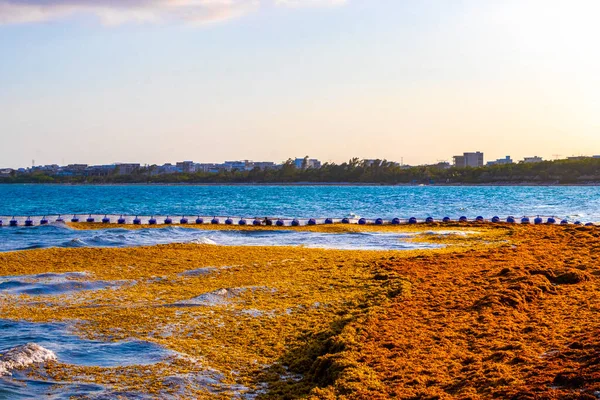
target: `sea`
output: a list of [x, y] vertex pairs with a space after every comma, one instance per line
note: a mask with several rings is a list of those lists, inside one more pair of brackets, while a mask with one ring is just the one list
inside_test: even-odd
[[[355, 223], [361, 216], [370, 220], [414, 217], [422, 220], [428, 217], [457, 219], [462, 216], [472, 219], [480, 215], [489, 220], [493, 217], [552, 216], [559, 220], [590, 222], [600, 221], [600, 186], [379, 186], [229, 185], [0, 185], [0, 217], [4, 226], [0, 231], [0, 252], [51, 247], [120, 247], [175, 243], [201, 243], [221, 245], [285, 245], [343, 249], [398, 250], [427, 246], [411, 242], [411, 235], [374, 233], [332, 234], [283, 230], [265, 231], [227, 231], [187, 229], [176, 225], [132, 231], [124, 229], [75, 230], [56, 222], [59, 217], [69, 221], [74, 216], [83, 220], [92, 213], [97, 221], [104, 215], [110, 215], [113, 222], [123, 214], [130, 221], [136, 216], [155, 216], [161, 222], [169, 215], [176, 223], [184, 216], [192, 221], [202, 215], [206, 222], [218, 215], [221, 222], [230, 217], [236, 222], [245, 217], [250, 222], [255, 218], [297, 218], [301, 220], [350, 217]], [[38, 223], [45, 215], [49, 222], [47, 226], [23, 227], [23, 221], [29, 216]], [[13, 216], [18, 216], [22, 226], [14, 228], [5, 227]]]

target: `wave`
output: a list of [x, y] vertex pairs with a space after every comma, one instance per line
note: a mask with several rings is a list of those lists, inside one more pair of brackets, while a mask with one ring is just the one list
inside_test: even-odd
[[21, 370], [29, 367], [35, 364], [42, 364], [48, 361], [56, 361], [57, 357], [55, 353], [35, 343], [29, 343], [24, 345], [18, 346], [10, 349], [1, 356], [0, 357], [0, 376], [11, 376], [14, 370]]

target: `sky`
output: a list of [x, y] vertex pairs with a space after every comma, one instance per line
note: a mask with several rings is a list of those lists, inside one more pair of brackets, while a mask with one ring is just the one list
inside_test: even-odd
[[484, 151], [486, 161], [510, 155], [515, 160], [535, 155], [548, 159], [600, 154], [600, 47], [599, 0], [123, 0], [0, 0], [0, 168], [50, 164], [136, 162], [150, 164], [180, 161], [213, 162], [242, 159], [277, 162], [303, 156], [341, 163], [353, 157], [386, 159], [414, 165], [447, 160], [465, 151]]

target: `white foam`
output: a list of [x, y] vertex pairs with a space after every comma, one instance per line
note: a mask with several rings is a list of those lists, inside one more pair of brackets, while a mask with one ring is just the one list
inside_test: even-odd
[[0, 376], [10, 376], [14, 370], [24, 369], [34, 364], [38, 364], [57, 360], [55, 353], [45, 348], [34, 343], [29, 343], [24, 345], [12, 348], [0, 357]]
[[195, 244], [202, 244], [213, 245], [217, 245], [217, 243], [210, 239], [206, 237], [201, 237], [203, 238], [197, 238], [189, 241], [188, 243]]

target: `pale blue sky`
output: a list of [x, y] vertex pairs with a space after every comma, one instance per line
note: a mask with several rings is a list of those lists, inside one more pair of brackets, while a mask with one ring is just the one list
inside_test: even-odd
[[600, 3], [594, 0], [557, 1], [527, 0], [412, 0], [301, 0], [283, 2], [275, 0], [239, 0], [221, 3], [204, 0], [131, 0], [119, 2], [108, 0], [0, 0], [0, 135], [3, 146], [0, 168], [52, 163], [172, 162], [183, 159], [211, 163], [228, 159], [281, 160], [307, 155], [340, 163], [351, 157], [382, 158], [414, 164], [446, 160], [463, 151], [484, 150], [487, 160], [510, 154], [515, 159], [533, 155], [600, 154], [600, 57], [598, 49]]

